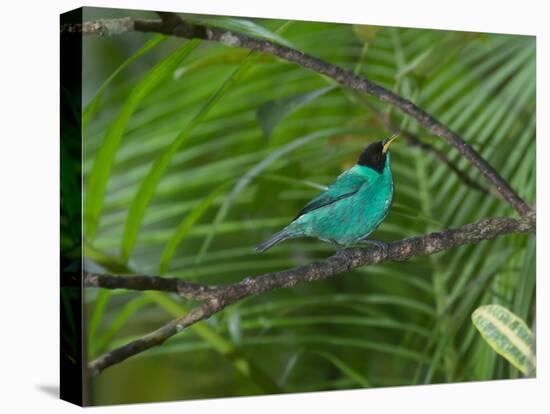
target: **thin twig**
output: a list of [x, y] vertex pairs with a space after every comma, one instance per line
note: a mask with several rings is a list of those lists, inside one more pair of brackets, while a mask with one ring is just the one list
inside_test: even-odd
[[360, 95], [358, 94], [353, 94], [356, 99], [358, 99], [358, 102], [368, 108], [382, 123], [386, 128], [393, 132], [399, 132], [406, 140], [409, 145], [417, 147], [430, 154], [443, 163], [467, 186], [473, 189], [481, 192], [485, 194], [492, 194], [502, 199], [502, 195], [497, 192], [488, 190], [488, 189], [476, 181], [469, 177], [467, 173], [461, 170], [456, 163], [451, 160], [446, 154], [437, 148], [423, 141], [415, 134], [398, 126], [388, 115], [379, 110]]
[[135, 275], [108, 275], [86, 272], [84, 275], [84, 283], [85, 287], [90, 287], [112, 289], [125, 289], [143, 291], [152, 290], [176, 293], [187, 299], [194, 300], [202, 300], [211, 298], [220, 291], [218, 288], [178, 279], [155, 276]]
[[383, 87], [371, 81], [366, 78], [295, 49], [266, 40], [252, 37], [238, 32], [185, 22], [177, 14], [169, 12], [158, 12], [162, 20], [149, 20], [124, 18], [120, 19], [105, 19], [92, 22], [86, 22], [81, 25], [63, 25], [61, 29], [62, 33], [77, 33], [103, 35], [110, 35], [119, 34], [131, 31], [154, 32], [186, 38], [196, 38], [219, 42], [230, 46], [244, 48], [269, 54], [297, 64], [305, 68], [310, 69], [333, 79], [340, 84], [357, 91], [375, 96], [382, 101], [390, 104], [415, 119], [425, 128], [445, 140], [454, 147], [481, 172], [503, 197], [520, 215], [524, 215], [532, 211], [532, 207], [524, 201], [485, 159], [459, 135], [451, 130], [434, 117], [423, 110], [410, 101]]
[[[173, 320], [160, 328], [134, 341], [100, 356], [89, 364], [89, 370], [92, 375], [96, 375], [106, 368], [155, 346], [162, 344], [165, 340], [195, 323], [205, 319], [234, 303], [247, 297], [282, 288], [289, 288], [301, 283], [321, 280], [344, 273], [357, 267], [382, 263], [388, 261], [403, 261], [415, 256], [429, 255], [467, 244], [477, 243], [502, 235], [535, 232], [535, 213], [530, 213], [518, 221], [511, 218], [490, 218], [454, 229], [449, 229], [425, 235], [405, 239], [389, 243], [385, 252], [379, 246], [367, 249], [359, 248], [352, 248], [341, 250], [326, 260], [278, 272], [269, 273], [255, 277], [248, 277], [239, 283], [213, 286], [197, 284], [171, 279], [161, 282], [158, 277], [136, 276], [111, 276], [92, 274], [86, 274], [85, 286], [99, 286], [109, 288], [124, 288], [140, 290], [159, 288], [157, 290], [176, 292], [189, 299], [203, 300], [203, 302], [181, 317]], [[178, 286], [181, 283], [185, 290], [183, 294]]]

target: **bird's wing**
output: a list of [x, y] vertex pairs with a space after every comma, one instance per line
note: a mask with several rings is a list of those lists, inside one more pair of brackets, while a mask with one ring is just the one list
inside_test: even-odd
[[366, 178], [352, 173], [348, 171], [340, 175], [336, 181], [323, 192], [313, 199], [305, 206], [300, 210], [294, 220], [302, 215], [317, 209], [328, 205], [357, 193], [362, 186], [367, 184]]

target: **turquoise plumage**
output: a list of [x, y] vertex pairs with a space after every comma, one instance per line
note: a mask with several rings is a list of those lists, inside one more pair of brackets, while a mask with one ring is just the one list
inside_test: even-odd
[[309, 202], [289, 225], [255, 248], [261, 252], [286, 239], [301, 237], [312, 237], [341, 246], [349, 246], [362, 242], [378, 227], [388, 214], [393, 200], [393, 183], [390, 164], [389, 146], [398, 135], [395, 134], [385, 140], [371, 144], [363, 151], [356, 165], [343, 173], [323, 192]]

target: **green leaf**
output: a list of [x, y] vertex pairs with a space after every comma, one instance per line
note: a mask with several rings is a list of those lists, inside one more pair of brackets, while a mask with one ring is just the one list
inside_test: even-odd
[[536, 361], [534, 349], [534, 338], [533, 334], [524, 321], [507, 309], [499, 305], [486, 305], [478, 308], [472, 313], [472, 321], [482, 336], [495, 352], [502, 356], [506, 359], [519, 370], [526, 375], [530, 375], [534, 374], [536, 367]]
[[103, 206], [105, 190], [114, 160], [128, 122], [133, 113], [145, 96], [150, 92], [163, 80], [172, 74], [174, 70], [193, 50], [199, 44], [201, 40], [193, 40], [186, 43], [155, 66], [145, 76], [133, 89], [116, 118], [107, 131], [101, 146], [96, 155], [92, 170], [88, 178], [86, 191], [84, 219], [86, 236], [90, 240], [94, 238], [97, 230], [101, 211]]
[[270, 137], [273, 130], [282, 120], [295, 111], [311, 102], [317, 98], [337, 88], [336, 84], [327, 87], [281, 99], [269, 101], [259, 107], [256, 114], [266, 138]]
[[377, 34], [384, 26], [361, 25], [353, 25], [352, 27], [354, 32], [358, 39], [365, 43], [369, 43], [373, 41]]
[[129, 270], [125, 263], [124, 263], [117, 257], [112, 256], [100, 251], [97, 247], [86, 241], [84, 244], [84, 256], [92, 261], [114, 273], [119, 273], [124, 274], [129, 273]]
[[366, 388], [371, 387], [371, 385], [364, 376], [359, 373], [347, 364], [337, 357], [331, 353], [319, 351], [315, 353], [321, 356], [329, 361], [338, 369], [351, 380], [361, 387]]
[[251, 305], [241, 310], [241, 316], [250, 316], [264, 313], [269, 314], [274, 314], [279, 311], [289, 312], [289, 311], [309, 306], [321, 306], [325, 308], [328, 306], [356, 303], [368, 305], [377, 305], [378, 308], [381, 305], [392, 305], [410, 311], [418, 311], [426, 315], [433, 315], [434, 311], [431, 307], [415, 299], [402, 297], [394, 295], [372, 294], [333, 294], [329, 295], [319, 295], [312, 297], [301, 297], [283, 300], [275, 300], [268, 302], [259, 304]]
[[[409, 361], [426, 362], [428, 358], [413, 350], [381, 341], [359, 339], [356, 337], [344, 337], [336, 335], [314, 335], [279, 335], [275, 336], [259, 335], [244, 338], [239, 345], [242, 347], [252, 347], [265, 346], [278, 349], [288, 348], [295, 349], [297, 345], [306, 345], [312, 347], [323, 348], [328, 346], [335, 347], [340, 347], [347, 350], [355, 348], [379, 353], [389, 355], [393, 358], [397, 357]], [[152, 349], [146, 353], [139, 353], [136, 357], [152, 355], [157, 355], [184, 352], [191, 350], [204, 349], [215, 349], [211, 343], [197, 343], [194, 341], [179, 341], [175, 339], [171, 343], [158, 347]], [[146, 292], [149, 293], [158, 293], [156, 292]]]
[[160, 265], [160, 274], [164, 274], [168, 269], [176, 248], [182, 240], [189, 232], [193, 226], [207, 210], [218, 196], [227, 188], [230, 183], [226, 182], [219, 186], [213, 191], [198, 205], [191, 211], [188, 214], [179, 226], [167, 243], [165, 248], [161, 256]]
[[221, 98], [234, 82], [238, 80], [247, 69], [251, 66], [258, 55], [254, 53], [250, 53], [246, 59], [234, 70], [230, 76], [226, 78], [218, 90], [212, 95], [191, 120], [187, 127], [183, 129], [169, 146], [155, 161], [147, 175], [140, 186], [130, 206], [124, 227], [124, 231], [121, 246], [121, 255], [124, 261], [128, 260], [135, 245], [137, 240], [137, 235], [146, 209], [154, 195], [158, 183], [162, 177], [172, 158], [187, 140], [194, 128], [202, 122], [210, 110]]
[[[131, 300], [117, 313], [115, 317], [110, 323], [105, 331], [93, 344], [88, 351], [90, 355], [96, 355], [100, 352], [103, 352], [107, 347], [112, 338], [137, 311], [151, 302], [150, 298], [144, 296], [140, 296]], [[90, 335], [90, 339], [97, 339], [92, 337]]]
[[100, 290], [96, 301], [94, 305], [93, 310], [89, 318], [88, 323], [88, 339], [94, 339], [102, 318], [104, 312], [110, 298], [111, 292], [108, 290]]
[[262, 174], [257, 178], [268, 180], [275, 182], [286, 184], [293, 186], [302, 186], [318, 190], [325, 191], [328, 187], [325, 185], [320, 184], [307, 180], [297, 179], [281, 175], [275, 174]]
[[138, 58], [151, 50], [167, 37], [159, 33], [147, 41], [141, 48], [128, 58], [104, 81], [86, 107], [83, 113], [82, 124], [83, 131], [87, 130], [87, 125], [90, 119], [93, 115], [104, 92], [107, 87], [113, 80], [116, 76]]
[[413, 71], [429, 57], [434, 49], [434, 46], [426, 50], [414, 59], [412, 62], [408, 63], [400, 69], [396, 75], [396, 78], [401, 78]]
[[391, 212], [405, 217], [410, 217], [421, 221], [427, 223], [434, 224], [442, 228], [444, 224], [437, 220], [435, 220], [425, 215], [419, 210], [411, 208], [403, 204], [393, 203], [392, 207]]
[[[216, 67], [221, 67], [225, 65], [238, 65], [249, 55], [250, 51], [245, 49], [230, 49], [228, 48], [225, 53], [220, 53], [213, 55], [207, 55], [199, 57], [191, 62], [185, 63], [174, 72], [174, 77], [176, 80], [195, 71], [206, 70]], [[258, 61], [270, 62], [275, 59], [269, 55], [263, 55]]]
[[[265, 393], [280, 393], [282, 391], [272, 379], [256, 366], [254, 362], [249, 360], [232, 342], [221, 335], [212, 327], [202, 321], [189, 327], [189, 329], [203, 339], [204, 343], [208, 344], [219, 353], [225, 356], [231, 360], [237, 370], [241, 372], [244, 376], [251, 378]], [[189, 311], [190, 307], [182, 304], [162, 292], [152, 291], [148, 291], [143, 293], [156, 303], [173, 317], [177, 318]]]
[[[293, 315], [290, 317], [270, 317], [260, 316], [256, 318], [247, 319], [240, 322], [240, 329], [245, 330], [280, 327], [291, 328], [302, 326], [327, 325], [327, 324], [356, 326], [361, 327], [372, 327], [390, 329], [394, 329], [401, 332], [406, 331], [415, 333], [424, 337], [430, 337], [430, 331], [424, 327], [414, 324], [392, 319], [385, 317], [367, 317], [363, 315], [359, 316], [350, 315], [352, 316], [343, 315], [333, 316], [326, 315], [318, 316], [299, 316]], [[243, 316], [239, 314], [239, 317]]]
[[293, 47], [291, 43], [279, 35], [256, 23], [250, 20], [241, 19], [218, 16], [197, 16], [189, 17], [185, 16], [183, 20], [198, 24], [224, 29], [241, 33], [254, 37], [267, 40], [290, 47]]

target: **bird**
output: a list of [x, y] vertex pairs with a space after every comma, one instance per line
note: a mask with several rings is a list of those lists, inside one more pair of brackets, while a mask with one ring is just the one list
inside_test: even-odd
[[290, 239], [304, 237], [311, 237], [334, 244], [340, 248], [364, 243], [373, 244], [385, 250], [387, 246], [383, 242], [366, 239], [385, 219], [392, 205], [394, 193], [394, 188], [390, 164], [389, 147], [400, 134], [394, 133], [386, 139], [372, 143], [363, 150], [354, 166], [340, 174], [334, 182], [324, 191], [315, 197], [301, 209], [291, 223], [256, 247], [256, 252], [264, 252], [280, 242]]

